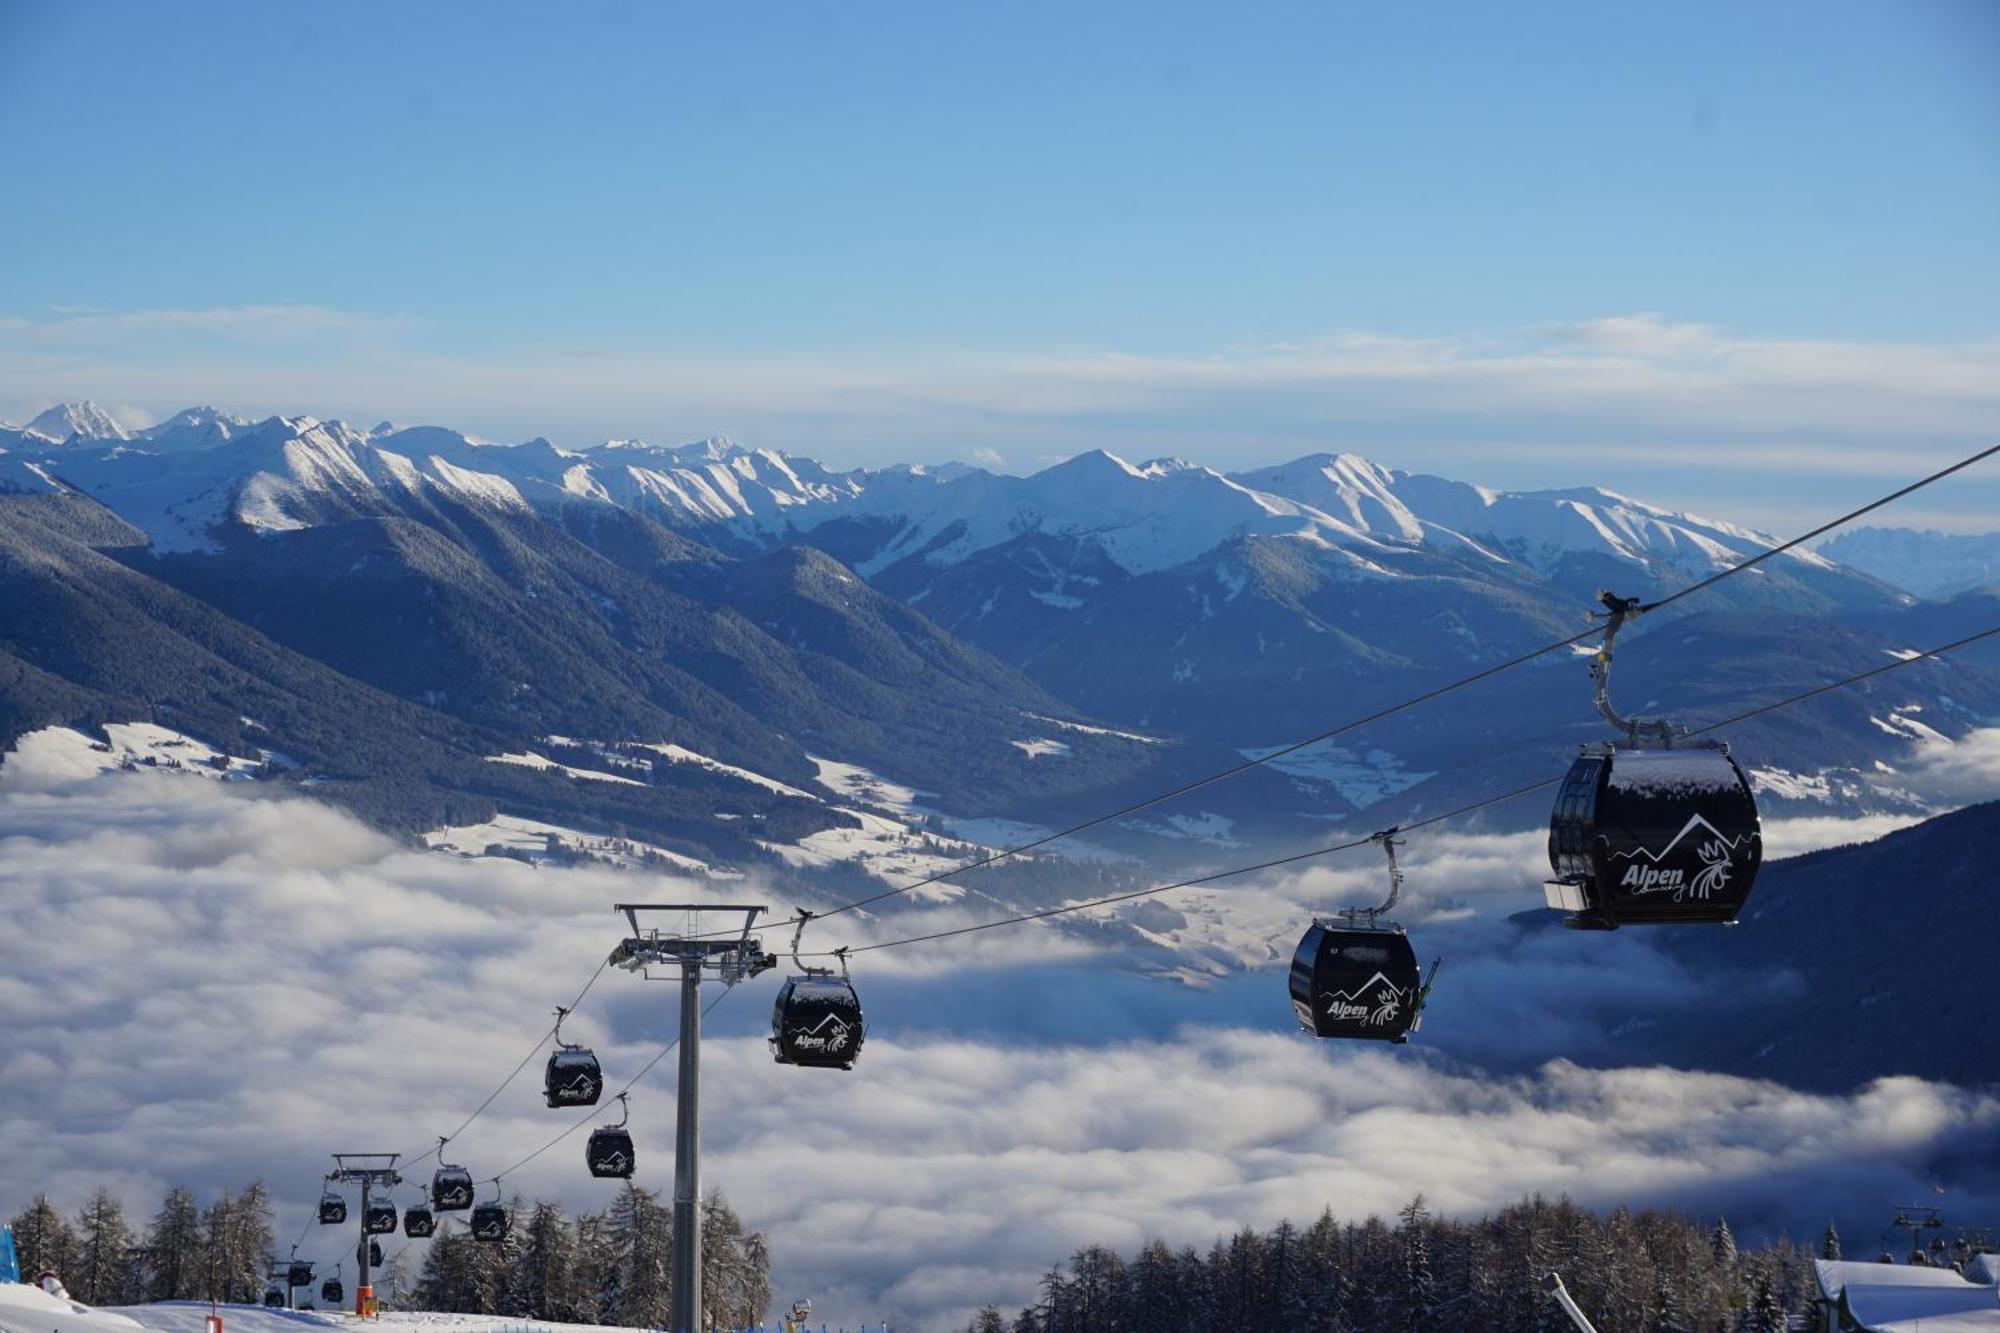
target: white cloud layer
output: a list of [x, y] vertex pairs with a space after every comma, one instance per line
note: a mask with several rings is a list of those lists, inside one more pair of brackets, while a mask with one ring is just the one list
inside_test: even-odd
[[[707, 1178], [773, 1239], [781, 1296], [804, 1291], [837, 1323], [884, 1316], [944, 1328], [985, 1299], [1020, 1304], [1045, 1266], [1087, 1242], [1129, 1248], [1151, 1234], [1200, 1245], [1244, 1223], [1390, 1210], [1419, 1190], [1445, 1211], [1476, 1214], [1532, 1190], [1566, 1191], [1591, 1204], [1671, 1202], [1726, 1210], [1743, 1225], [1828, 1214], [1922, 1190], [1942, 1153], [1993, 1163], [2000, 1099], [1903, 1078], [1843, 1096], [1805, 1095], [1751, 1080], [1650, 1069], [1589, 1070], [1558, 1059], [1515, 1075], [1485, 1076], [1432, 1050], [1334, 1050], [1279, 1032], [1265, 972], [1207, 998], [1103, 968], [1002, 968], [964, 977], [883, 954], [866, 969], [878, 1029], [853, 1074], [777, 1068], [758, 1034], [772, 992], [767, 978], [719, 1008], [705, 1052]], [[146, 1207], [173, 1182], [210, 1190], [263, 1174], [280, 1193], [288, 1240], [333, 1149], [420, 1151], [482, 1098], [618, 936], [612, 902], [698, 891], [621, 873], [454, 860], [407, 849], [327, 807], [163, 775], [110, 775], [66, 786], [15, 777], [0, 797], [0, 1015], [13, 1037], [0, 1051], [0, 1209], [45, 1189], [70, 1206], [101, 1180]], [[607, 972], [573, 1025], [622, 1081], [672, 1030], [673, 989]], [[567, 1122], [540, 1107], [534, 1067], [453, 1148], [481, 1176], [525, 1156]], [[1416, 864], [1436, 879], [1518, 873], [1524, 838], [1435, 840]], [[642, 1183], [668, 1184], [672, 1141], [670, 1059], [634, 1099]], [[596, 1207], [608, 1191], [584, 1175], [575, 1138], [508, 1178], [508, 1188]], [[1258, 891], [1296, 924], [1296, 902], [1372, 886], [1357, 866], [1300, 876]], [[1635, 946], [1607, 963], [1601, 985], [1671, 991], [1674, 975]], [[1993, 1211], [1999, 1183], [1968, 1167], [1960, 1209]], [[1044, 1039], [1038, 1024], [1094, 1024], [1096, 1039]], [[352, 1239], [310, 1229], [307, 1252], [330, 1259]], [[1048, 937], [1017, 931], [1021, 955]], [[1537, 967], [1526, 954], [1488, 966]]]

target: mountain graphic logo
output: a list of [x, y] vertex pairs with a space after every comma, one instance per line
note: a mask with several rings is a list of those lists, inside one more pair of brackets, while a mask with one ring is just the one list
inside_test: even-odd
[[[1631, 861], [1617, 887], [1634, 896], [1670, 894], [1672, 901], [1707, 900], [1726, 887], [1734, 868], [1734, 853], [1757, 834], [1752, 830], [1732, 839], [1713, 826], [1705, 817], [1696, 811], [1659, 852], [1642, 847], [1629, 852], [1613, 852], [1614, 857]], [[1673, 855], [1690, 837], [1706, 837], [1694, 850], [1702, 865], [1690, 878], [1685, 867], [1661, 868], [1659, 863]], [[1641, 857], [1651, 864], [1639, 864]]]
[[594, 1158], [592, 1165], [602, 1171], [611, 1174], [629, 1174], [631, 1163], [630, 1157], [622, 1151], [614, 1151]]
[[836, 1053], [845, 1050], [852, 1038], [853, 1026], [836, 1013], [828, 1013], [812, 1026], [792, 1029], [789, 1035], [790, 1044], [797, 1050]]
[[1360, 1023], [1365, 1026], [1387, 1026], [1393, 1022], [1401, 1011], [1406, 992], [1379, 971], [1362, 983], [1346, 991], [1325, 993], [1326, 1016], [1337, 1021]]
[[566, 1083], [557, 1085], [554, 1091], [559, 1098], [578, 1100], [595, 1100], [599, 1084], [597, 1078], [589, 1073], [581, 1072]]

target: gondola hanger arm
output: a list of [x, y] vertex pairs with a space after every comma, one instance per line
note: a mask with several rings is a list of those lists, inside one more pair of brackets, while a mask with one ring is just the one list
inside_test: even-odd
[[[807, 925], [818, 915], [808, 909], [800, 908], [797, 912], [797, 922], [790, 948], [792, 960], [804, 975], [812, 976], [831, 975], [833, 969], [812, 966], [802, 962], [801, 949], [803, 933]], [[842, 956], [845, 949], [833, 951], [836, 956]], [[841, 962], [845, 968], [844, 955]]]
[[1406, 844], [1406, 840], [1396, 836], [1401, 826], [1393, 826], [1373, 834], [1368, 839], [1382, 846], [1388, 859], [1389, 889], [1387, 896], [1379, 905], [1368, 908], [1348, 908], [1341, 914], [1358, 923], [1364, 917], [1371, 928], [1378, 918], [1392, 910], [1398, 902], [1404, 876], [1396, 858], [1395, 847]]
[[1629, 744], [1636, 746], [1642, 733], [1652, 733], [1665, 745], [1669, 745], [1685, 731], [1667, 719], [1648, 719], [1626, 718], [1612, 705], [1609, 694], [1610, 676], [1617, 634], [1626, 622], [1650, 609], [1637, 598], [1620, 597], [1606, 590], [1599, 590], [1599, 600], [1606, 610], [1592, 615], [1607, 620], [1601, 644], [1591, 661], [1595, 705], [1600, 714], [1616, 729], [1624, 733]]

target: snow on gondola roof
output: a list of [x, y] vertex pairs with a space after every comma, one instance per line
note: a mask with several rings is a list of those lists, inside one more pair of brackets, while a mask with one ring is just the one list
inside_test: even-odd
[[1725, 752], [1718, 748], [1693, 747], [1681, 749], [1622, 749], [1617, 753], [1609, 781], [1610, 789], [1648, 795], [1665, 796], [1735, 788], [1738, 781], [1735, 768]]

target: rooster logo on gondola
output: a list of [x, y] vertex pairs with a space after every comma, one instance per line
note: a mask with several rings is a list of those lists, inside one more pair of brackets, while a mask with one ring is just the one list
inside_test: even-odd
[[1728, 849], [1719, 841], [1711, 841], [1702, 845], [1698, 850], [1704, 868], [1697, 874], [1688, 889], [1688, 897], [1706, 899], [1726, 886], [1732, 865]]

